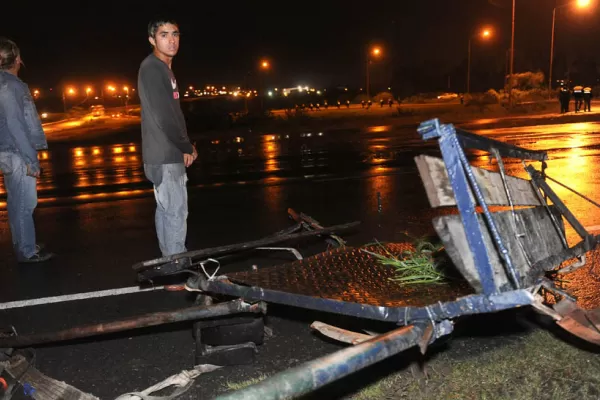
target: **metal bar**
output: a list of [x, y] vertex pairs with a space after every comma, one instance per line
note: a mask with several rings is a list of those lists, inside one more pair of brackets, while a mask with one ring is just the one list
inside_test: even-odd
[[[508, 250], [504, 244], [495, 222], [471, 168], [471, 166], [466, 157], [463, 150], [455, 136], [453, 137], [456, 142], [456, 152], [463, 166], [466, 175], [471, 185], [471, 188], [475, 195], [479, 204], [483, 210], [483, 214], [487, 222], [489, 232], [495, 242], [500, 258], [504, 261], [504, 265], [508, 276], [516, 289], [521, 288], [519, 275], [514, 266]], [[493, 270], [490, 263], [490, 268], [493, 281]], [[495, 154], [500, 152], [494, 148]], [[489, 294], [493, 292], [485, 292]]]
[[[548, 159], [547, 152], [531, 150], [526, 149], [482, 136], [460, 129], [456, 129], [455, 131], [462, 146], [467, 148], [471, 148], [489, 152], [492, 147], [497, 148], [501, 155], [507, 157], [518, 158], [524, 160], [534, 160], [543, 161]], [[417, 130], [424, 140], [439, 138], [443, 129], [446, 129], [447, 125], [443, 124], [437, 118], [422, 122]]]
[[132, 286], [134, 287], [129, 287], [117, 289], [111, 289], [98, 291], [49, 297], [8, 302], [0, 304], [0, 310], [6, 310], [10, 309], [57, 303], [78, 300], [82, 300], [127, 294], [140, 293], [161, 290], [165, 289], [165, 286], [158, 286], [150, 288], [142, 289], [138, 286]]
[[470, 194], [471, 189], [467, 177], [467, 172], [460, 156], [460, 146], [456, 137], [456, 133], [454, 129], [451, 125], [444, 125], [440, 131], [439, 145], [448, 173], [450, 181], [461, 217], [462, 223], [465, 228], [466, 238], [474, 258], [475, 265], [477, 269], [483, 292], [489, 295], [497, 291], [494, 279], [493, 269], [491, 265], [490, 258], [483, 239], [483, 233], [477, 217], [476, 209], [476, 205]]
[[564, 249], [560, 251], [534, 263], [532, 269], [539, 271], [548, 271], [558, 266], [567, 260], [574, 258], [578, 258], [582, 256], [587, 252], [596, 247], [600, 240], [600, 236], [594, 236], [590, 235], [572, 247]]
[[254, 249], [257, 247], [269, 246], [278, 243], [294, 240], [303, 239], [320, 235], [328, 235], [337, 232], [349, 230], [358, 226], [361, 223], [357, 221], [349, 223], [337, 225], [322, 229], [291, 234], [285, 234], [256, 240], [247, 242], [216, 247], [182, 253], [137, 263], [133, 265], [133, 269], [137, 271], [150, 267], [159, 265], [183, 258], [208, 257], [214, 257], [234, 252]]
[[489, 296], [481, 294], [463, 297], [451, 302], [433, 304], [426, 307], [392, 307], [355, 303], [291, 293], [257, 287], [251, 287], [234, 284], [224, 280], [213, 280], [202, 283], [200, 289], [206, 292], [239, 297], [249, 300], [261, 301], [338, 314], [374, 320], [393, 322], [403, 326], [416, 321], [432, 320], [437, 321], [459, 317], [459, 316], [494, 312], [531, 304], [533, 300], [532, 294], [528, 291], [522, 289]]
[[540, 172], [536, 170], [533, 166], [529, 165], [525, 168], [537, 186], [540, 187], [564, 217], [571, 225], [582, 239], [591, 236], [586, 230], [584, 226], [580, 223], [574, 215], [566, 206], [560, 198], [556, 194], [548, 184], [548, 183], [544, 181], [540, 175]]
[[289, 247], [259, 247], [255, 249], [257, 250], [261, 250], [278, 251], [288, 251], [292, 253], [298, 261], [303, 259], [302, 255], [297, 249]]
[[564, 184], [554, 179], [547, 175], [544, 177], [552, 181], [566, 189], [579, 196], [585, 200], [596, 206], [600, 208], [600, 204], [579, 192]]
[[[541, 188], [537, 185], [536, 181], [532, 179], [531, 181], [530, 181], [535, 190], [534, 190], [539, 199], [541, 203], [547, 211], [550, 217], [554, 227], [560, 238], [564, 248], [568, 250], [569, 246], [567, 240], [562, 228], [562, 224], [559, 224], [559, 222], [554, 214], [551, 210], [547, 202], [548, 198], [546, 193], [542, 194]], [[525, 163], [523, 163], [526, 169]], [[562, 223], [562, 219], [560, 222]]]
[[498, 163], [499, 169], [503, 184], [509, 204], [511, 208], [511, 212], [515, 237], [520, 248], [526, 260], [528, 267], [531, 268], [532, 262], [529, 254], [524, 246], [522, 239], [525, 235], [525, 233], [519, 233], [518, 223], [519, 219], [515, 211], [514, 205], [511, 194], [509, 186], [507, 182], [505, 169], [503, 160], [500, 154], [497, 149], [493, 148], [492, 151]]
[[476, 149], [489, 152], [491, 148], [496, 148], [503, 157], [542, 161], [549, 159], [546, 151], [542, 151], [529, 150], [523, 148], [475, 134], [458, 128], [456, 130], [459, 141], [463, 147]]
[[[378, 336], [356, 345], [308, 362], [301, 365], [279, 373], [259, 383], [234, 392], [227, 393], [216, 398], [219, 400], [271, 400], [297, 398], [304, 394], [308, 393], [362, 369], [417, 345], [422, 337], [427, 325], [423, 324], [417, 324], [392, 331]], [[453, 328], [448, 322], [439, 336], [449, 334]]]
[[208, 306], [196, 306], [173, 311], [152, 313], [111, 322], [76, 327], [56, 332], [44, 333], [0, 338], [0, 348], [12, 348], [25, 347], [37, 344], [69, 340], [147, 327], [171, 323], [215, 317], [248, 312], [257, 313], [266, 311], [264, 304], [259, 303], [251, 305], [240, 299]]
[[[298, 214], [296, 211], [291, 208], [288, 208], [288, 213], [291, 218], [295, 221], [299, 223], [303, 223], [312, 229], [323, 229], [324, 227], [317, 221], [313, 218], [303, 213]], [[337, 245], [337, 247], [344, 246], [346, 243], [342, 238], [336, 235], [329, 235], [332, 245]]]

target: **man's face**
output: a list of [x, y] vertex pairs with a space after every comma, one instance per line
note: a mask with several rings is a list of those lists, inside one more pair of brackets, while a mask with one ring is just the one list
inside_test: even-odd
[[173, 57], [177, 54], [179, 46], [179, 41], [180, 35], [179, 31], [178, 26], [171, 24], [166, 24], [160, 26], [157, 30], [154, 38], [149, 36], [150, 43], [154, 46], [156, 51], [161, 54], [169, 57]]

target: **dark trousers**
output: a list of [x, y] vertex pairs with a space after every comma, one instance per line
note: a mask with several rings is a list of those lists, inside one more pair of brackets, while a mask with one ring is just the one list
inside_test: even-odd
[[591, 96], [584, 96], [584, 111], [586, 111], [590, 112], [591, 110]]

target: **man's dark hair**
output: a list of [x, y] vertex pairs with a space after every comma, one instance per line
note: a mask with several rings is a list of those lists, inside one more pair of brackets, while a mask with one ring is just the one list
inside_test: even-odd
[[0, 70], [7, 70], [13, 68], [17, 62], [17, 58], [20, 56], [20, 51], [17, 45], [13, 41], [9, 39], [4, 37], [0, 37]]
[[159, 18], [160, 19], [155, 19], [151, 21], [148, 25], [148, 36], [154, 38], [158, 29], [162, 26], [166, 24], [170, 24], [174, 25], [179, 26], [177, 22], [173, 19]]

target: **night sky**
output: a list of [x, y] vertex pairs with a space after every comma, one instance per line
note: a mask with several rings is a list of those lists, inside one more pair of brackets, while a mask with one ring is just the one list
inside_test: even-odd
[[[449, 86], [461, 84], [465, 68], [469, 33], [486, 25], [494, 30], [493, 38], [486, 42], [473, 41], [473, 85], [493, 85], [505, 70], [505, 54], [510, 45], [511, 0], [465, 0], [299, 1], [277, 2], [255, 1], [128, 1], [77, 2], [77, 5], [54, 1], [55, 6], [41, 5], [29, 1], [3, 6], [0, 34], [15, 40], [21, 48], [26, 67], [20, 76], [31, 85], [49, 86], [65, 82], [110, 79], [134, 82], [140, 61], [151, 51], [145, 33], [148, 21], [155, 16], [163, 15], [178, 20], [182, 34], [180, 51], [172, 67], [181, 84], [240, 84], [248, 72], [256, 73], [259, 60], [266, 56], [273, 66], [267, 78], [270, 85], [288, 87], [303, 84], [320, 87], [338, 84], [363, 85], [366, 53], [369, 44], [380, 44], [385, 56], [374, 67], [374, 80], [382, 83], [409, 84], [411, 79], [436, 82], [429, 87], [446, 85], [449, 76], [454, 80]], [[540, 69], [546, 73], [548, 68], [553, 0], [517, 0], [515, 50], [515, 71]], [[564, 7], [557, 15], [556, 36], [557, 74], [578, 59], [595, 60], [600, 53], [600, 6], [585, 10]]]

